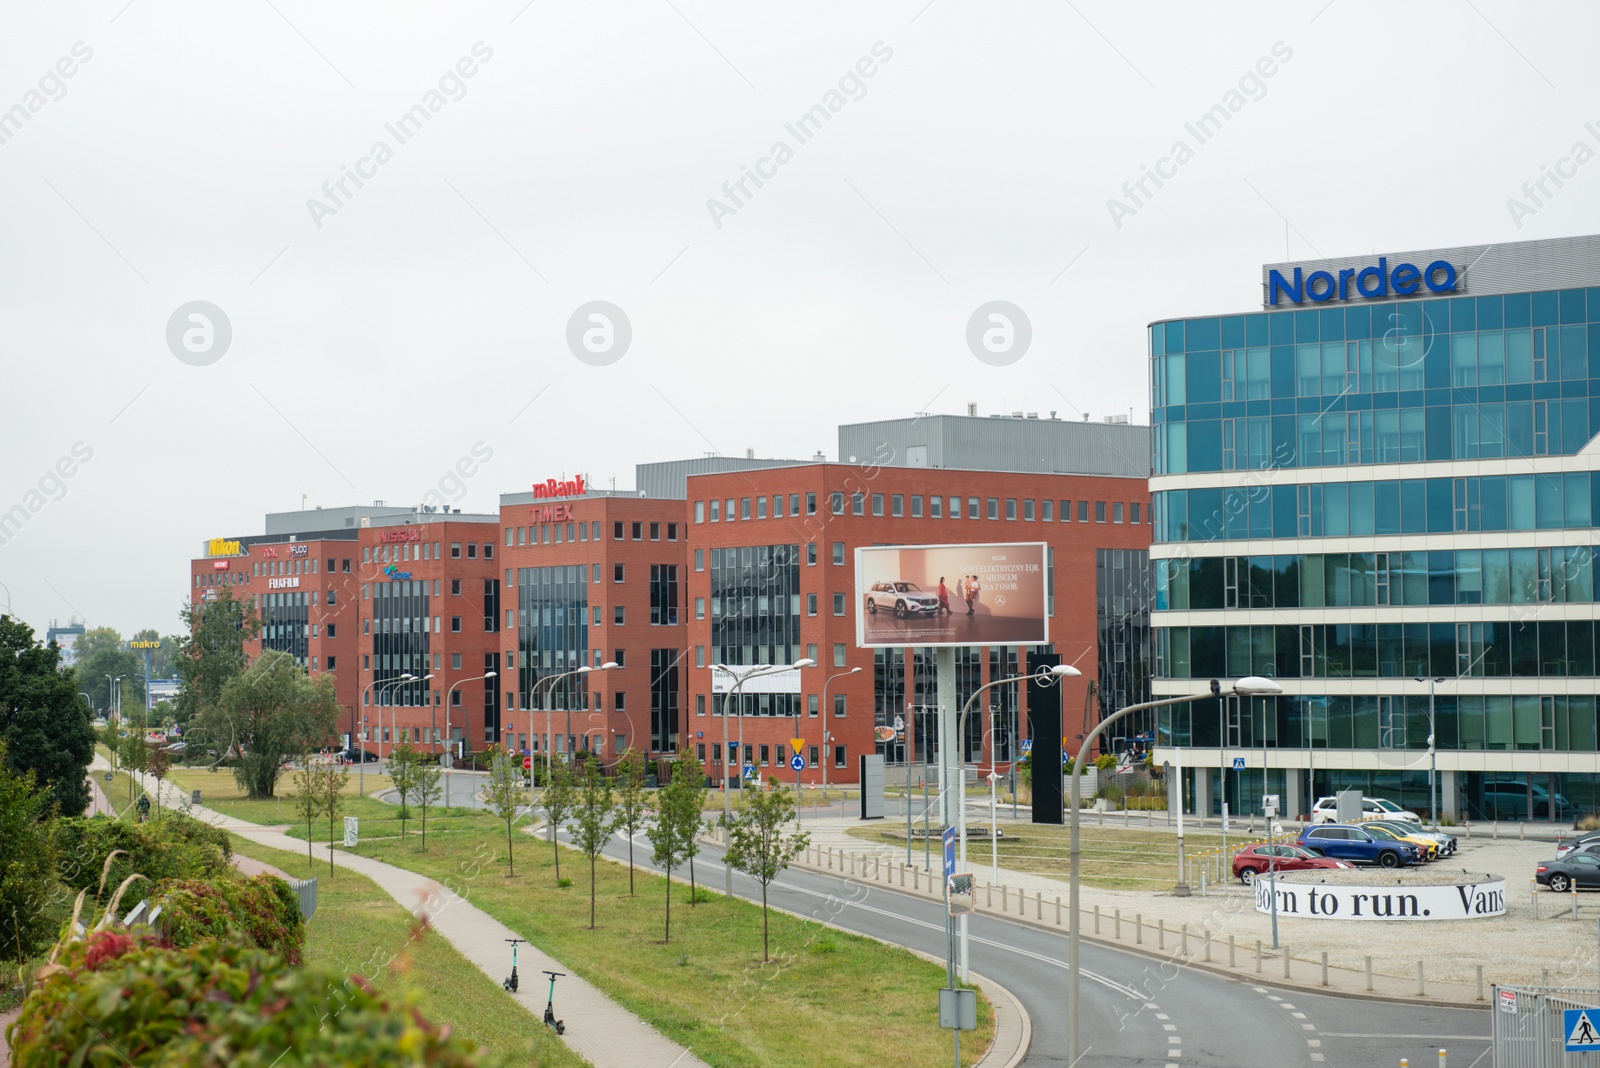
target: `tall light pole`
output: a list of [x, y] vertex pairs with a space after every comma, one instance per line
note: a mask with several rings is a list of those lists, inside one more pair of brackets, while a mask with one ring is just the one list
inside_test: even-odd
[[1240, 679], [1226, 691], [1214, 680], [1210, 692], [1150, 701], [1128, 706], [1103, 719], [1086, 735], [1071, 769], [1070, 779], [1069, 946], [1068, 977], [1068, 1063], [1079, 1063], [1083, 1044], [1080, 1027], [1079, 978], [1081, 959], [1080, 884], [1080, 815], [1079, 811], [1080, 771], [1094, 742], [1107, 727], [1130, 714], [1155, 708], [1192, 702], [1209, 696], [1222, 697], [1225, 693], [1244, 697], [1276, 695], [1282, 692], [1280, 687], [1270, 679], [1252, 676]]
[[[830, 733], [825, 729], [830, 714], [827, 699], [828, 689], [831, 682], [837, 679], [858, 673], [862, 670], [858, 665], [845, 671], [831, 675], [825, 681], [821, 693], [819, 709], [823, 730], [823, 748], [821, 761], [823, 774], [823, 800], [827, 801], [826, 778], [828, 763], [827, 740]], [[800, 774], [797, 770], [797, 814], [799, 804]], [[800, 737], [798, 729], [798, 711], [796, 717], [797, 723], [795, 737]]]
[[[1429, 720], [1428, 748], [1430, 762], [1429, 777], [1430, 799], [1430, 811], [1435, 830], [1439, 829], [1438, 801], [1436, 787], [1437, 770], [1436, 745], [1435, 692], [1436, 684], [1446, 681], [1444, 677], [1426, 679], [1429, 685], [1429, 702], [1428, 706]], [[1416, 678], [1418, 682], [1426, 681], [1422, 678]]]
[[[574, 670], [561, 673], [537, 680], [530, 691], [530, 696], [536, 696], [540, 686], [549, 683], [550, 687], [546, 692], [546, 700], [553, 698], [554, 683], [571, 677], [585, 675], [596, 670], [612, 670], [620, 666], [614, 661], [607, 661], [597, 668], [585, 665]], [[547, 783], [549, 774], [553, 771], [554, 739], [553, 730], [553, 709], [547, 706], [547, 734], [546, 739]], [[531, 732], [531, 709], [530, 711], [530, 734]], [[570, 713], [569, 715], [569, 733], [570, 731]]]
[[[1038, 670], [1037, 674], [1031, 673], [1005, 677], [980, 686], [968, 698], [959, 713], [955, 745], [957, 778], [957, 822], [959, 838], [959, 859], [964, 869], [967, 861], [967, 836], [965, 790], [965, 727], [967, 716], [975, 707], [980, 696], [986, 691], [1003, 685], [1035, 679], [1042, 684], [1058, 684], [1061, 678], [1081, 676], [1081, 672], [1071, 665], [1061, 664]], [[964, 982], [968, 976], [968, 945], [966, 916], [962, 916], [960, 926], [960, 969]], [[991, 827], [992, 837], [995, 829]]]
[[[364, 789], [364, 739], [357, 738], [354, 732], [355, 722], [352, 713], [352, 725], [351, 748], [359, 754], [361, 758], [358, 770], [360, 796], [365, 796]], [[364, 707], [365, 696], [376, 687], [387, 686], [398, 680], [383, 680], [375, 679], [364, 687], [358, 696], [357, 707]], [[381, 689], [377, 706], [378, 728], [381, 737]], [[399, 677], [398, 681], [410, 681], [414, 676], [406, 674]], [[363, 713], [362, 722], [367, 722]]]
[[[740, 727], [739, 736], [739, 759], [736, 763], [742, 772], [743, 745], [742, 740], [742, 687], [748, 680], [793, 669], [816, 667], [816, 661], [810, 658], [803, 658], [790, 665], [766, 665], [756, 666], [741, 675], [731, 665], [714, 665], [733, 676], [735, 681], [724, 696], [722, 712], [723, 753], [722, 788], [724, 810], [723, 815], [724, 829], [728, 826], [731, 817], [730, 790], [728, 778], [729, 750], [728, 720], [730, 713], [730, 699], [737, 695], [741, 697], [739, 708]], [[730, 899], [733, 893], [732, 878], [732, 865], [724, 863], [725, 883], [725, 892]]]
[[[455, 688], [467, 682], [479, 681], [496, 677], [498, 673], [491, 670], [480, 675], [459, 680], [450, 686], [445, 699], [446, 717], [446, 742], [447, 752], [452, 741], [450, 719], [451, 721], [451, 702]], [[449, 768], [444, 772], [445, 784], [445, 808], [451, 807], [449, 798], [451, 777]]]

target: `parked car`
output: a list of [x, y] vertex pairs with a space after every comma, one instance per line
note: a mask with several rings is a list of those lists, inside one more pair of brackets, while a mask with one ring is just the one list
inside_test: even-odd
[[1600, 846], [1600, 832], [1588, 832], [1568, 840], [1558, 840], [1557, 847], [1557, 858], [1559, 859], [1576, 850], [1585, 850], [1595, 846]]
[[376, 762], [380, 759], [375, 752], [363, 750], [347, 749], [337, 753], [336, 756], [341, 763], [347, 764]]
[[1439, 857], [1453, 855], [1458, 849], [1458, 840], [1455, 836], [1442, 832], [1425, 830], [1406, 821], [1396, 820], [1383, 820], [1381, 821], [1363, 821], [1363, 826], [1373, 826], [1386, 828], [1414, 840], [1419, 839], [1431, 842], [1438, 846], [1437, 851]]
[[1535, 879], [1540, 885], [1545, 885], [1557, 893], [1566, 892], [1574, 885], [1580, 888], [1600, 888], [1600, 855], [1584, 851], [1572, 853], [1563, 858], [1541, 862], [1536, 869]]
[[1361, 826], [1376, 838], [1400, 842], [1408, 842], [1418, 847], [1422, 852], [1423, 858], [1427, 860], [1437, 859], [1439, 852], [1439, 843], [1420, 836], [1414, 835], [1408, 831], [1399, 831], [1381, 821], [1363, 821]]
[[[1420, 816], [1386, 799], [1363, 797], [1361, 820], [1369, 820], [1401, 819], [1420, 825]], [[1330, 823], [1337, 822], [1337, 798], [1330, 796], [1318, 798], [1311, 812], [1310, 823]]]
[[1378, 838], [1359, 825], [1347, 824], [1323, 824], [1310, 826], [1302, 830], [1296, 844], [1304, 848], [1315, 850], [1330, 858], [1349, 861], [1356, 864], [1370, 864], [1392, 868], [1418, 863], [1423, 855], [1421, 849], [1413, 843]]
[[1261, 844], [1241, 850], [1233, 860], [1233, 874], [1247, 885], [1251, 885], [1256, 876], [1274, 870], [1281, 872], [1354, 867], [1348, 862], [1317, 855], [1296, 846]]
[[920, 615], [937, 614], [940, 610], [940, 603], [937, 594], [922, 590], [915, 583], [896, 581], [875, 583], [865, 596], [865, 605], [869, 613], [875, 614], [880, 608], [891, 609], [897, 618], [903, 618], [909, 615]]
[[1569, 812], [1572, 804], [1558, 792], [1552, 800], [1548, 789], [1536, 783], [1531, 786], [1519, 780], [1486, 780], [1481, 785], [1481, 808], [1485, 818], [1527, 818], [1531, 797], [1532, 815], [1535, 819], [1561, 818]]

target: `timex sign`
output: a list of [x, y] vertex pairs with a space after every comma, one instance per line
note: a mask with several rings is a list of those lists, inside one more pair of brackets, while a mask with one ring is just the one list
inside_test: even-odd
[[537, 506], [530, 509], [530, 516], [534, 522], [545, 523], [550, 523], [570, 521], [573, 517], [573, 507], [570, 503], [550, 506]]
[[1345, 301], [1355, 298], [1374, 299], [1415, 294], [1421, 285], [1434, 294], [1458, 292], [1456, 267], [1446, 260], [1434, 260], [1423, 270], [1408, 262], [1397, 263], [1391, 271], [1386, 257], [1379, 257], [1377, 264], [1359, 268], [1341, 268], [1336, 273], [1326, 270], [1313, 270], [1308, 275], [1302, 267], [1293, 268], [1292, 281], [1277, 270], [1270, 270], [1268, 278], [1268, 306], [1278, 306], [1282, 297], [1294, 304]]

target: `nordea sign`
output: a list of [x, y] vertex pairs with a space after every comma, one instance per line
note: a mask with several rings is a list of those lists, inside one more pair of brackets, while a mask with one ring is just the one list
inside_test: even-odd
[[[1439, 885], [1372, 885], [1290, 882], [1281, 876], [1276, 882], [1277, 910], [1280, 916], [1326, 919], [1371, 920], [1454, 920], [1498, 916], [1506, 913], [1504, 878], [1480, 875], [1481, 881]], [[1271, 912], [1274, 887], [1266, 877], [1260, 875], [1254, 880], [1255, 907], [1258, 912]]]

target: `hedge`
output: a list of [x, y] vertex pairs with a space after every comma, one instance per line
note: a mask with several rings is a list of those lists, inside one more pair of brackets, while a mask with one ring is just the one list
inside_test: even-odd
[[126, 852], [114, 860], [105, 884], [108, 889], [118, 886], [128, 875], [136, 872], [151, 880], [208, 878], [232, 873], [231, 845], [226, 832], [190, 817], [172, 813], [155, 822], [140, 823], [113, 819], [103, 815], [59, 820], [57, 829], [62, 881], [74, 890], [95, 889], [100, 883], [105, 859], [116, 849]]
[[231, 930], [248, 939], [255, 947], [276, 953], [291, 966], [301, 964], [304, 941], [304, 925], [296, 896], [285, 881], [275, 876], [263, 874], [250, 878], [203, 880], [164, 880], [153, 887], [148, 895], [151, 910], [161, 909], [156, 925], [175, 949], [226, 938]]

